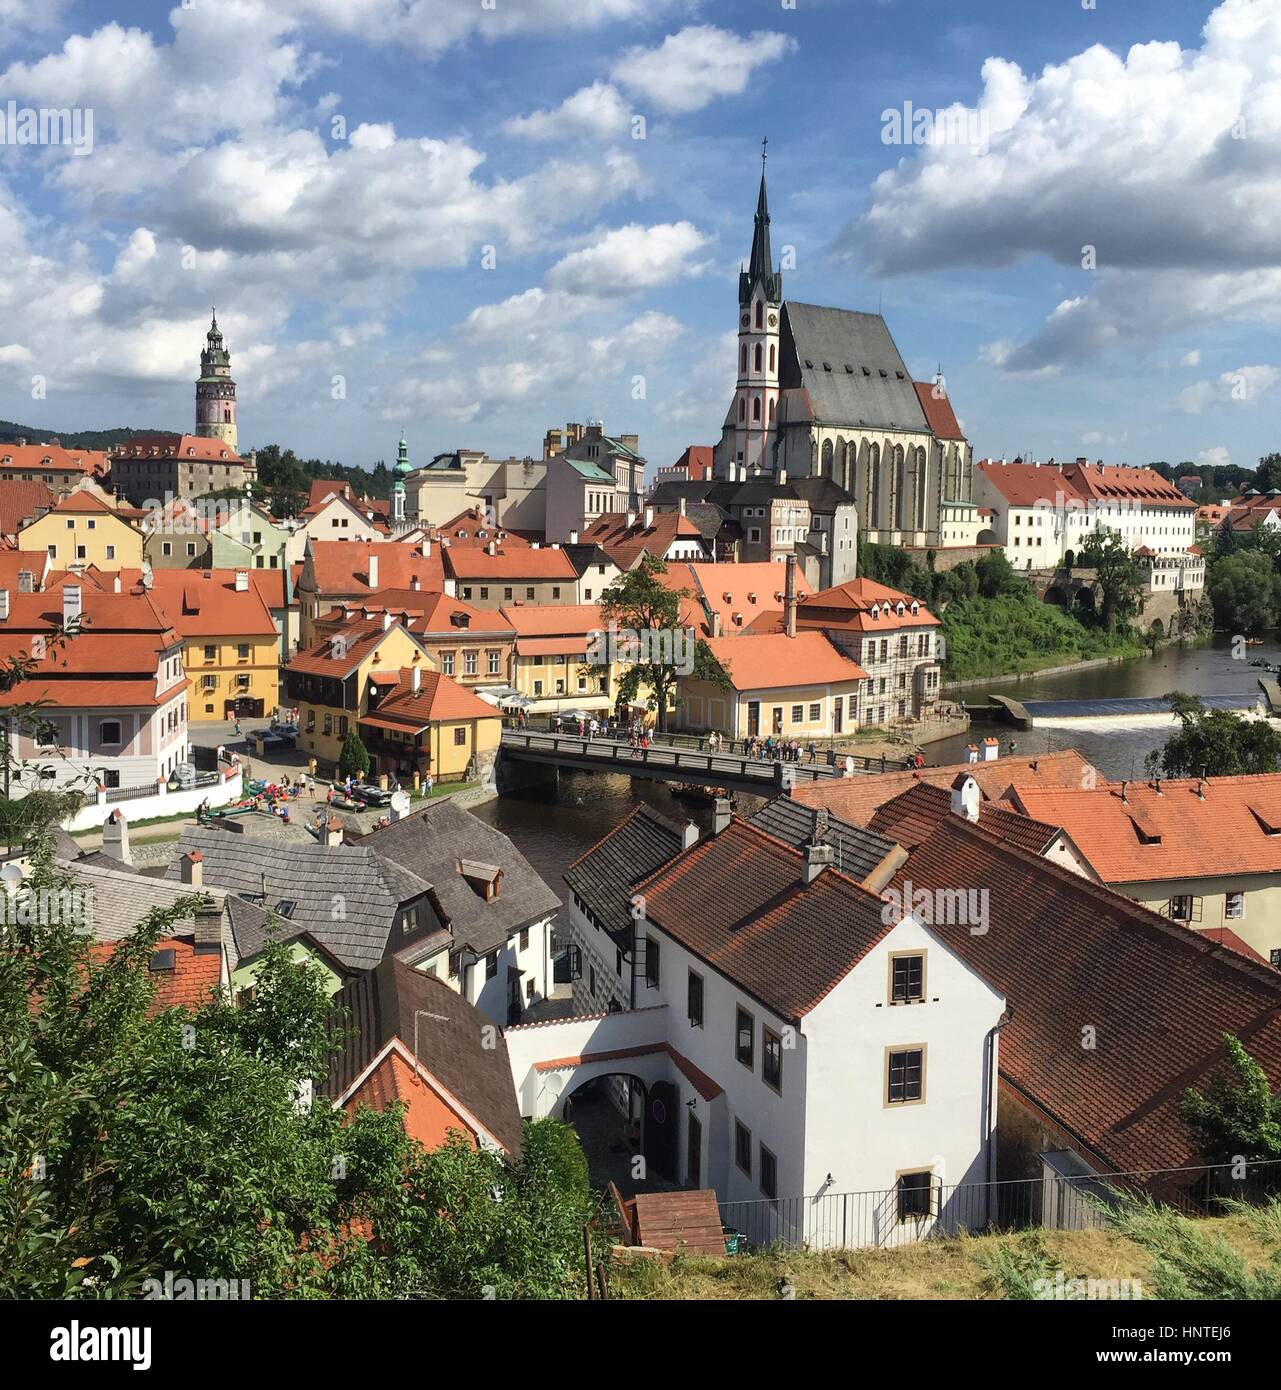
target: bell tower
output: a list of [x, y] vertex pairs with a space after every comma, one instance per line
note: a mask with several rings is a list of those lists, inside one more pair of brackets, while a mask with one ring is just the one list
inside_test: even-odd
[[201, 353], [201, 372], [196, 384], [196, 436], [221, 439], [233, 452], [237, 452], [236, 384], [230, 374], [230, 356], [225, 347], [223, 336], [218, 326], [214, 309], [204, 349]]
[[773, 268], [765, 169], [768, 139], [762, 141], [762, 168], [750, 261], [740, 274], [737, 384], [728, 425], [732, 431], [731, 461], [740, 477], [756, 468], [769, 473], [773, 468], [773, 444], [776, 437], [776, 412], [779, 395], [780, 318], [782, 305], [782, 274]]

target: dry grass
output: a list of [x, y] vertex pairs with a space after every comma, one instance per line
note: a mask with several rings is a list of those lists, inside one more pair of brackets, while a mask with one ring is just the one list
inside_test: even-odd
[[[719, 1258], [678, 1256], [666, 1261], [636, 1258], [615, 1261], [611, 1274], [611, 1293], [614, 1298], [634, 1300], [776, 1299], [780, 1281], [791, 1282], [799, 1299], [846, 1300], [1000, 1299], [983, 1261], [999, 1247], [1019, 1248], [1019, 1235], [940, 1238], [895, 1250], [832, 1252], [768, 1251], [749, 1256]], [[1111, 1230], [1041, 1232], [1044, 1250], [1068, 1277], [1139, 1280], [1150, 1285], [1151, 1258], [1140, 1246]], [[1221, 1234], [1253, 1267], [1263, 1262], [1267, 1253], [1241, 1217], [1224, 1217], [1197, 1223], [1208, 1234]]]

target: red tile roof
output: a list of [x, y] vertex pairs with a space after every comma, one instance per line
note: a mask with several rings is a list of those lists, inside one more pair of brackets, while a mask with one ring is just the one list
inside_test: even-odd
[[741, 691], [790, 688], [864, 680], [867, 674], [861, 666], [841, 654], [820, 632], [799, 632], [793, 639], [781, 634], [747, 635], [707, 639], [708, 648], [725, 669], [734, 689]]
[[[781, 612], [786, 584], [786, 570], [784, 565], [774, 562], [728, 563], [697, 563], [672, 561], [659, 580], [665, 587], [677, 591], [684, 590], [700, 601], [703, 608], [720, 615], [722, 635], [732, 635], [746, 630], [766, 613]], [[796, 576], [796, 592], [800, 598], [812, 594], [812, 588], [799, 569]], [[711, 636], [710, 629], [702, 634]]]
[[373, 499], [357, 493], [350, 483], [339, 480], [313, 480], [310, 487], [308, 502], [301, 515], [306, 517], [318, 514], [332, 498], [337, 497], [348, 502], [361, 512], [366, 514], [372, 512], [378, 517], [386, 519], [390, 511], [389, 499]]
[[0, 481], [0, 534], [8, 536], [16, 535], [23, 522], [33, 518], [38, 508], [52, 509], [54, 502], [54, 493], [42, 482], [27, 482], [16, 480]]
[[916, 393], [929, 427], [936, 437], [943, 440], [964, 440], [965, 436], [956, 419], [950, 400], [943, 387], [936, 388], [934, 383], [914, 382]]
[[917, 613], [912, 612], [914, 597], [867, 579], [857, 579], [805, 597], [798, 605], [797, 622], [801, 628], [827, 628], [875, 634], [938, 626], [938, 620], [923, 604], [917, 603]]
[[727, 829], [681, 853], [636, 887], [644, 895], [646, 918], [784, 1019], [797, 1020], [814, 1009], [891, 927], [882, 921], [882, 901], [834, 869], [828, 868], [806, 887], [802, 880], [804, 855], [735, 817]]
[[127, 459], [142, 457], [185, 460], [218, 461], [232, 464], [241, 463], [248, 467], [248, 461], [241, 458], [220, 438], [179, 434], [133, 435], [129, 440], [113, 448], [111, 455]]
[[1062, 825], [1091, 866], [1109, 884], [1208, 877], [1281, 873], [1281, 773], [1244, 776], [1162, 781], [1158, 792], [1155, 783], [1131, 782], [1093, 788], [1032, 788], [1015, 782], [1015, 802], [1030, 815]]
[[450, 546], [485, 545], [491, 540], [496, 540], [508, 549], [517, 549], [530, 546], [530, 542], [521, 535], [494, 524], [480, 508], [466, 510], [448, 521], [433, 529], [435, 534], [443, 542], [447, 540]]
[[[1281, 974], [1142, 908], [1128, 899], [950, 816], [899, 870], [898, 884], [911, 880], [914, 890], [971, 889], [988, 893], [988, 930], [980, 936], [965, 926], [936, 926], [932, 929], [1014, 1006], [1011, 1021], [1001, 1034], [999, 1064], [1002, 1077], [1021, 1095], [1030, 1099], [1110, 1171], [1129, 1172], [1175, 1167], [1202, 1161], [1179, 1114], [1179, 1101], [1189, 1085], [1201, 1089], [1224, 1056], [1223, 1034], [1235, 1034], [1268, 1075], [1273, 1090], [1281, 1089]], [[1092, 1048], [1081, 1043], [1087, 1027], [1098, 1044]]]
[[[147, 1012], [154, 1015], [170, 1008], [179, 1008], [194, 1012], [210, 1001], [210, 992], [220, 985], [222, 956], [219, 950], [196, 950], [193, 937], [169, 937], [156, 942], [153, 952], [153, 961], [160, 951], [174, 951], [174, 965], [169, 969], [147, 971], [155, 990]], [[95, 942], [89, 948], [91, 957], [99, 964], [104, 964], [121, 942]]]
[[[308, 559], [304, 562], [302, 576], [305, 580], [309, 566], [315, 582], [314, 592], [324, 597], [338, 598], [347, 597], [360, 598], [383, 589], [409, 590], [416, 579], [421, 590], [444, 591], [444, 576], [439, 547], [433, 546], [428, 556], [417, 546], [389, 541], [313, 541], [308, 544]], [[370, 584], [370, 557], [376, 557], [376, 581]]]
[[399, 681], [392, 691], [380, 699], [363, 723], [373, 719], [391, 722], [408, 730], [419, 730], [434, 722], [500, 718], [498, 709], [442, 673], [419, 668], [419, 689], [413, 689], [413, 668], [402, 668], [399, 673]]
[[[924, 842], [945, 818], [952, 815], [950, 790], [934, 783], [919, 781], [879, 807], [868, 822], [868, 828], [910, 849]], [[1060, 829], [1009, 809], [998, 802], [980, 802], [978, 823], [999, 839], [1008, 840], [1036, 854], [1043, 854], [1061, 835]]]
[[1107, 782], [1077, 750], [1065, 750], [1031, 757], [1002, 757], [989, 762], [953, 764], [909, 770], [902, 770], [796, 785], [791, 798], [815, 808], [825, 808], [852, 824], [866, 826], [879, 807], [921, 780], [948, 788], [959, 772], [973, 776], [986, 800], [1000, 800], [1012, 783], [1052, 787], [1084, 785], [1086, 779]]
[[54, 444], [35, 444], [23, 445], [0, 443], [0, 470], [40, 472], [73, 471], [85, 476], [102, 477], [109, 467], [109, 456], [106, 451], [70, 449]]
[[600, 628], [602, 621], [599, 606], [595, 604], [575, 605], [540, 604], [505, 606], [500, 610], [517, 634], [523, 637], [539, 637], [569, 635], [585, 635]]
[[558, 547], [503, 543], [496, 545], [496, 553], [491, 554], [487, 546], [464, 545], [441, 547], [446, 568], [458, 580], [485, 583], [561, 580], [573, 584], [577, 579], [577, 573], [568, 555]]
[[276, 636], [275, 623], [259, 588], [251, 582], [245, 592], [236, 591], [235, 571], [225, 569], [204, 571], [160, 569], [153, 571], [153, 598], [165, 617], [183, 638], [211, 636]]
[[579, 537], [582, 544], [594, 544], [604, 551], [618, 568], [625, 571], [633, 568], [645, 553], [663, 559], [677, 538], [702, 539], [701, 532], [693, 521], [677, 512], [655, 512], [648, 527], [642, 514], [629, 527], [626, 514], [610, 514], [603, 516]]
[[359, 667], [377, 648], [387, 634], [392, 631], [407, 631], [402, 624], [394, 622], [387, 628], [381, 615], [366, 619], [354, 618], [327, 638], [293, 657], [286, 667], [286, 671], [343, 678]]
[[1052, 505], [1103, 503], [1122, 501], [1193, 511], [1197, 508], [1178, 488], [1152, 469], [1113, 465], [1092, 465], [1075, 462], [1059, 465], [983, 460], [976, 466], [1001, 494], [1009, 505], [1031, 507], [1040, 502]]

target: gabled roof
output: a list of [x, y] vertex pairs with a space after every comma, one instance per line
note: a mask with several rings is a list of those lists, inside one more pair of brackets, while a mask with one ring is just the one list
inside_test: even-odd
[[1157, 783], [1130, 782], [1085, 789], [1081, 787], [1041, 788], [1015, 783], [1014, 800], [1030, 815], [1060, 823], [1101, 879], [1108, 884], [1254, 874], [1281, 874], [1281, 773], [1242, 776], [1170, 780]]
[[[1171, 1168], [1202, 1161], [1179, 1114], [1179, 1101], [1189, 1085], [1203, 1090], [1212, 1071], [1224, 1058], [1223, 1035], [1235, 1034], [1268, 1075], [1273, 1091], [1281, 1087], [1281, 974], [1055, 864], [954, 817], [947, 817], [899, 871], [900, 884], [910, 879], [914, 890], [967, 889], [987, 893], [988, 930], [978, 935], [967, 926], [934, 926], [935, 933], [1010, 1002], [1013, 1017], [1001, 1034], [999, 1063], [1002, 1076], [1112, 1171], [1129, 1172]], [[1082, 1046], [1083, 1028], [1098, 1040], [1095, 1047]]]
[[0, 469], [18, 471], [71, 471], [90, 477], [101, 477], [107, 472], [110, 460], [107, 451], [66, 448], [58, 444], [32, 444], [22, 445], [0, 442]]
[[153, 571], [152, 597], [162, 612], [182, 638], [210, 636], [276, 636], [275, 622], [259, 587], [250, 582], [245, 590], [237, 591], [234, 570], [187, 570], [159, 569]]
[[[938, 620], [927, 607], [909, 595], [867, 579], [855, 579], [803, 598], [798, 606], [797, 621], [799, 626], [813, 628], [835, 628], [874, 635], [927, 626], [937, 626]], [[917, 612], [911, 611], [916, 602]]]
[[388, 626], [384, 626], [384, 616], [375, 616], [368, 619], [354, 618], [330, 636], [308, 649], [294, 656], [285, 669], [292, 672], [343, 678], [355, 671], [377, 648], [390, 631], [408, 632], [408, 628], [394, 621]]
[[899, 853], [896, 842], [872, 828], [859, 827], [780, 795], [769, 801], [748, 819], [748, 823], [797, 850], [815, 842], [816, 835], [820, 835], [819, 842], [830, 846], [834, 852], [834, 867], [863, 885]]
[[965, 763], [895, 771], [799, 784], [791, 790], [793, 799], [811, 807], [824, 807], [855, 825], [868, 825], [877, 808], [921, 780], [948, 788], [959, 772], [975, 779], [985, 800], [1002, 800], [1011, 784], [1062, 787], [1083, 785], [1086, 778], [1107, 782], [1077, 750], [1071, 749], [1029, 757], [1001, 757], [989, 762]]
[[932, 382], [915, 382], [914, 387], [923, 412], [933, 434], [941, 440], [954, 441], [964, 441], [965, 436], [958, 423], [945, 389]]
[[843, 655], [820, 632], [798, 632], [794, 638], [782, 633], [746, 635], [706, 639], [708, 648], [725, 670], [734, 689], [740, 691], [767, 689], [792, 689], [804, 686], [841, 683], [865, 679], [867, 674], [861, 666]]
[[52, 509], [54, 502], [54, 493], [42, 482], [28, 482], [17, 480], [0, 481], [0, 534], [7, 536], [15, 535], [24, 522], [34, 517], [38, 508]]
[[[411, 1067], [415, 1062], [444, 1088], [449, 1100], [459, 1103], [510, 1156], [519, 1156], [523, 1145], [523, 1128], [503, 1032], [492, 1029], [479, 1011], [441, 980], [391, 957], [367, 973], [347, 985], [334, 997], [333, 1030], [346, 1039], [321, 1090], [330, 1097], [342, 1097], [391, 1043], [398, 1042]], [[382, 1098], [406, 1100], [413, 1109], [414, 1092], [409, 1089]]]
[[496, 546], [496, 553], [490, 554], [487, 546], [442, 547], [445, 567], [456, 579], [477, 582], [511, 582], [562, 580], [572, 583], [577, 579], [577, 573], [569, 558], [557, 547], [522, 544], [511, 546], [504, 542]]
[[499, 609], [504, 618], [520, 637], [543, 637], [567, 635], [586, 635], [600, 628], [602, 619], [599, 604], [572, 605], [550, 604], [508, 605]]
[[248, 465], [224, 440], [214, 437], [171, 434], [139, 434], [113, 447], [110, 455], [124, 459], [151, 457], [164, 460], [176, 459], [180, 461], [217, 462]]
[[435, 722], [501, 718], [498, 709], [441, 672], [419, 668], [418, 672], [419, 688], [413, 688], [414, 668], [401, 668], [395, 687], [370, 707], [369, 714], [358, 722], [384, 727], [389, 723], [403, 727], [405, 732], [418, 732]]
[[674, 857], [682, 848], [682, 831], [643, 801], [597, 844], [573, 862], [565, 872], [564, 879], [622, 950], [630, 952], [632, 945], [631, 895], [637, 883]]
[[[415, 580], [422, 590], [444, 591], [444, 572], [438, 546], [433, 546], [426, 556], [419, 547], [392, 541], [342, 541], [310, 540], [301, 576], [306, 579], [309, 569], [314, 578], [315, 592], [324, 597], [362, 597], [384, 589], [411, 589]], [[371, 585], [370, 557], [375, 557], [377, 574]]]
[[645, 917], [785, 1020], [798, 1020], [813, 1010], [895, 924], [882, 921], [882, 901], [833, 868], [825, 869], [808, 886], [802, 883], [804, 855], [736, 817], [724, 831], [695, 845], [639, 884], [637, 890], [645, 895]]
[[696, 539], [705, 545], [700, 529], [689, 519], [676, 512], [660, 512], [653, 513], [652, 524], [647, 526], [643, 515], [636, 517], [629, 526], [626, 514], [611, 513], [599, 518], [581, 537], [582, 541], [599, 546], [622, 571], [633, 569], [644, 553], [662, 559], [678, 538]]
[[[953, 815], [950, 790], [934, 783], [919, 781], [879, 807], [868, 823], [870, 828], [910, 849], [924, 842], [946, 817]], [[1035, 854], [1042, 855], [1060, 838], [1062, 831], [1057, 827], [1031, 818], [994, 802], [980, 802], [978, 823], [996, 838], [1017, 844]], [[967, 774], [957, 773], [957, 779], [964, 779]]]
[[435, 535], [443, 542], [447, 541], [450, 547], [473, 545], [485, 546], [490, 540], [495, 540], [506, 547], [516, 549], [530, 546], [530, 542], [521, 535], [496, 524], [486, 516], [483, 510], [477, 507], [465, 511], [434, 528]]
[[[743, 632], [764, 613], [782, 609], [786, 583], [786, 566], [776, 562], [718, 563], [674, 562], [668, 564], [667, 573], [658, 576], [659, 582], [673, 591], [685, 590], [700, 603], [705, 611], [720, 617], [722, 635], [727, 636]], [[798, 566], [795, 578], [796, 592], [799, 597], [805, 597], [813, 591]], [[704, 634], [710, 636], [712, 631], [707, 627]]]

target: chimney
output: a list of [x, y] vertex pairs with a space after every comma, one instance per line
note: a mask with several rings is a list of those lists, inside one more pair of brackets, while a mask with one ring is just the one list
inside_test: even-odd
[[121, 578], [118, 572], [113, 577], [113, 592], [118, 594], [122, 592], [122, 585]]
[[378, 588], [378, 558], [376, 554], [371, 553], [368, 558], [368, 586], [372, 591]]
[[682, 849], [690, 849], [697, 843], [700, 835], [699, 827], [693, 820], [687, 821], [682, 831]]
[[338, 847], [343, 844], [344, 832], [342, 821], [336, 816], [331, 816], [326, 823], [324, 843], [328, 848]]
[[981, 761], [985, 762], [994, 761], [999, 758], [999, 741], [994, 737], [987, 737], [983, 739], [982, 750], [982, 756]]
[[206, 903], [196, 910], [194, 922], [194, 944], [197, 952], [221, 949], [223, 942], [223, 910], [209, 899]]
[[633, 509], [626, 512], [626, 524], [628, 529], [632, 528], [636, 522], [636, 513]]
[[193, 851], [182, 856], [180, 863], [181, 879], [184, 885], [199, 887], [203, 887], [203, 854], [199, 851]]
[[575, 529], [570, 531], [569, 536], [569, 544], [576, 546], [579, 542], [579, 531]]
[[63, 623], [66, 628], [70, 629], [80, 620], [82, 609], [82, 598], [80, 585], [68, 583], [63, 586]]
[[979, 818], [980, 792], [978, 784], [968, 773], [958, 773], [951, 786], [951, 813], [977, 824]]
[[492, 540], [486, 545], [485, 549], [486, 553], [491, 556], [496, 556], [497, 552], [497, 542]]
[[388, 609], [382, 613], [382, 627], [383, 631], [389, 630], [393, 622], [393, 615]]
[[112, 811], [104, 822], [102, 848], [104, 853], [119, 862], [126, 864], [132, 864], [127, 819], [119, 809]]
[[8, 589], [0, 589], [0, 621], [7, 621], [9, 616], [10, 604], [10, 595]]
[[248, 592], [249, 587], [249, 571], [238, 569], [235, 573], [235, 592], [240, 593]]
[[24, 569], [18, 571], [18, 592], [21, 594], [34, 592], [34, 575], [32, 571]]
[[683, 496], [679, 498], [678, 507], [679, 515], [683, 517], [687, 516], [687, 499]]
[[728, 828], [732, 817], [732, 807], [730, 801], [724, 798], [717, 798], [714, 803], [713, 814], [713, 834], [718, 835]]
[[652, 528], [654, 523], [654, 510], [652, 506], [646, 506], [644, 510], [644, 524], [646, 529]]
[[411, 688], [416, 694], [421, 690], [421, 666], [415, 666], [411, 668]]
[[784, 610], [784, 623], [786, 636], [793, 639], [796, 635], [797, 627], [796, 564], [795, 554], [789, 554], [786, 559]]
[[822, 872], [833, 863], [834, 857], [832, 847], [825, 843], [813, 843], [805, 845], [803, 850], [804, 860], [802, 872], [802, 884], [809, 887]]

